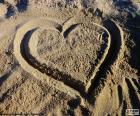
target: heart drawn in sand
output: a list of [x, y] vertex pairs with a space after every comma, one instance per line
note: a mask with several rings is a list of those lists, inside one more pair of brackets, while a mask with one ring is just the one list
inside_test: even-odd
[[[97, 24], [92, 22], [87, 24], [86, 20], [81, 20], [83, 19], [78, 20], [72, 19], [64, 23], [58, 23], [50, 19], [43, 18], [39, 18], [29, 22], [24, 25], [18, 30], [15, 38], [15, 42], [14, 46], [20, 50], [15, 51], [15, 55], [20, 61], [21, 66], [30, 73], [34, 73], [31, 69], [35, 68], [37, 70], [42, 73], [50, 76], [56, 80], [62, 81], [67, 85], [76, 89], [80, 92], [80, 89], [88, 89], [91, 83], [90, 81], [94, 78], [100, 66], [104, 60], [106, 56], [110, 46], [110, 36], [108, 31], [103, 27]], [[24, 66], [28, 64], [30, 66]], [[78, 87], [72, 87], [76, 85]], [[27, 63], [22, 64], [26, 61]]]

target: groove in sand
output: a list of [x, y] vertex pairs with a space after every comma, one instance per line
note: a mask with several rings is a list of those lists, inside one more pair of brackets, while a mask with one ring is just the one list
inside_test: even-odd
[[[59, 31], [58, 29], [60, 29], [61, 25], [59, 24], [44, 18], [41, 18], [37, 19], [30, 21], [21, 27], [17, 32], [14, 42], [14, 53], [22, 68], [33, 75], [38, 79], [44, 82], [47, 82], [50, 86], [54, 86], [55, 87], [59, 90], [69, 94], [72, 96], [76, 96], [78, 95], [87, 93], [92, 83], [91, 84], [91, 80], [93, 80], [96, 75], [97, 71], [98, 73], [99, 68], [104, 61], [107, 56], [110, 47], [111, 41], [111, 37], [109, 31], [104, 27], [98, 24], [94, 23], [93, 24], [98, 27], [104, 30], [108, 36], [107, 44], [107, 48], [105, 50], [103, 55], [101, 59], [94, 70], [91, 74], [92, 75], [88, 81], [85, 88], [80, 81], [77, 81], [71, 78], [70, 76], [63, 73], [57, 70], [52, 69], [49, 67], [48, 67], [40, 61], [30, 54], [30, 52], [33, 52], [33, 54], [37, 54], [36, 51], [29, 47], [35, 47], [36, 45], [35, 41], [31, 41], [34, 43], [30, 44], [30, 40], [29, 40], [33, 32], [40, 27], [42, 27], [45, 25], [50, 29], [52, 28]], [[68, 80], [62, 79], [62, 77], [61, 76], [66, 77], [64, 76], [68, 76]], [[47, 75], [43, 73], [47, 70]], [[74, 24], [78, 24], [83, 22], [78, 22]], [[51, 74], [54, 73], [54, 76]], [[61, 81], [56, 81], [59, 80]], [[80, 91], [80, 94], [79, 93]]]
[[99, 85], [102, 84], [102, 86], [104, 86], [105, 80], [106, 82], [107, 73], [106, 73], [108, 69], [112, 74], [113, 72], [113, 75], [116, 71], [118, 67], [118, 65], [121, 60], [122, 57], [123, 59], [124, 51], [124, 35], [122, 30], [120, 26], [113, 21], [111, 20], [105, 20], [104, 23], [104, 27], [108, 30], [111, 35], [111, 40], [110, 40], [111, 42], [109, 50], [105, 59], [103, 63], [100, 65], [99, 72], [96, 73], [95, 78], [91, 81], [92, 85], [90, 86], [88, 90], [88, 94], [92, 96], [95, 96], [99, 94], [103, 87], [100, 87]]

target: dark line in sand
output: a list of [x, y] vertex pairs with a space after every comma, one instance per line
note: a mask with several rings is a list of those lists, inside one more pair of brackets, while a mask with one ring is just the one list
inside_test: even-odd
[[7, 70], [3, 73], [4, 74], [0, 76], [0, 86], [4, 83], [13, 72], [13, 71], [17, 66], [17, 64], [12, 65], [8, 70]]
[[7, 99], [14, 94], [15, 94], [15, 93], [21, 85], [25, 83], [28, 78], [24, 77], [24, 79], [19, 81], [11, 87], [4, 93], [2, 95], [0, 98], [0, 102], [2, 102], [6, 99]]
[[139, 99], [135, 90], [133, 86], [132, 85], [132, 84], [129, 79], [126, 78], [125, 81], [127, 85], [129, 94], [129, 96], [132, 106], [132, 108], [136, 109], [140, 108], [140, 104]]
[[64, 38], [66, 38], [70, 32], [71, 32], [80, 24], [75, 24], [71, 25], [68, 29], [67, 28], [63, 34]]
[[138, 83], [136, 79], [132, 78], [133, 83], [134, 83], [137, 88], [140, 94], [140, 83]]
[[121, 86], [119, 84], [117, 88], [118, 93], [119, 103], [119, 108], [122, 104], [123, 100], [123, 91]]
[[[101, 65], [99, 69], [99, 73], [98, 71], [95, 77], [92, 81], [92, 84], [88, 91], [88, 95], [89, 99], [92, 99], [88, 101], [91, 101], [93, 103], [95, 100], [95, 96], [99, 93], [100, 90], [101, 92], [101, 88], [99, 91], [99, 86], [101, 83], [104, 87], [104, 84], [106, 80], [107, 76], [107, 72], [108, 70], [112, 73], [113, 73], [111, 69], [111, 67], [116, 60], [117, 60], [119, 52], [120, 52], [122, 43], [121, 37], [121, 33], [119, 29], [113, 21], [109, 20], [105, 20], [104, 23], [104, 27], [110, 32], [111, 36], [111, 43], [110, 48], [108, 52], [108, 54], [105, 59], [103, 63]], [[97, 91], [98, 93], [96, 93]]]

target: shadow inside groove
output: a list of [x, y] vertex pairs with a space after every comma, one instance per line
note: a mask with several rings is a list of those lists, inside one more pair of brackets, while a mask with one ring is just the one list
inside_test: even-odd
[[140, 84], [136, 79], [132, 78], [133, 83], [134, 83], [137, 88], [139, 93], [140, 93]]
[[17, 66], [17, 64], [13, 65], [12, 65], [10, 69], [9, 69], [1, 76], [0, 77], [0, 86], [6, 81], [11, 74], [12, 73], [14, 72], [12, 72]]
[[[140, 28], [136, 28], [139, 27], [140, 27], [140, 22], [139, 24], [140, 20], [140, 16], [139, 15], [134, 18], [130, 18], [125, 25], [129, 30], [130, 35], [129, 40], [133, 41], [135, 45], [133, 48], [132, 45], [128, 43], [126, 43], [130, 46], [128, 47], [131, 48], [130, 51], [130, 55], [131, 57], [129, 59], [129, 63], [131, 66], [133, 68], [137, 70], [137, 75], [140, 76], [140, 52], [139, 54], [140, 50]], [[134, 26], [131, 26], [132, 25]]]
[[71, 32], [80, 24], [74, 24], [72, 25], [66, 30], [65, 31], [63, 34], [64, 38], [66, 38], [70, 32]]
[[123, 101], [123, 93], [122, 88], [119, 84], [117, 90], [118, 88], [117, 92], [118, 91], [119, 103], [119, 105], [120, 107]]
[[125, 80], [127, 85], [129, 94], [130, 100], [132, 104], [132, 108], [135, 109], [136, 109], [140, 108], [140, 104], [139, 99], [136, 93], [136, 91], [132, 85], [132, 84], [129, 79], [126, 78]]
[[[97, 73], [95, 77], [91, 82], [92, 84], [88, 91], [88, 95], [89, 95], [91, 100], [88, 101], [92, 102], [96, 101], [94, 100], [97, 93], [96, 92], [97, 89], [99, 89], [99, 85], [102, 84], [104, 87], [104, 83], [106, 79], [104, 79], [108, 76], [106, 75], [108, 70], [112, 73], [111, 69], [110, 68], [111, 64], [112, 66], [113, 64], [117, 58], [121, 48], [120, 48], [122, 43], [121, 38], [120, 30], [118, 28], [115, 23], [110, 20], [106, 20], [105, 19], [104, 24], [103, 26], [110, 32], [111, 36], [111, 43], [110, 48], [108, 52], [108, 54], [105, 59], [103, 63], [101, 65], [98, 72]], [[100, 89], [99, 91], [101, 91]]]

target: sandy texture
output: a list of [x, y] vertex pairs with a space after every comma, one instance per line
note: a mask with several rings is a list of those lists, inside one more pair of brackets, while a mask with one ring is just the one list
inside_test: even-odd
[[4, 16], [7, 12], [7, 6], [2, 4], [0, 4], [0, 17], [4, 17]]
[[67, 115], [74, 116], [93, 116], [116, 115], [127, 115], [126, 109], [140, 109], [140, 61], [139, 48], [140, 26], [139, 22], [140, 18], [140, 8], [139, 4], [136, 0], [132, 1], [98, 0], [2, 0], [0, 3], [0, 115], [39, 115], [43, 116], [50, 115], [63, 116]]

